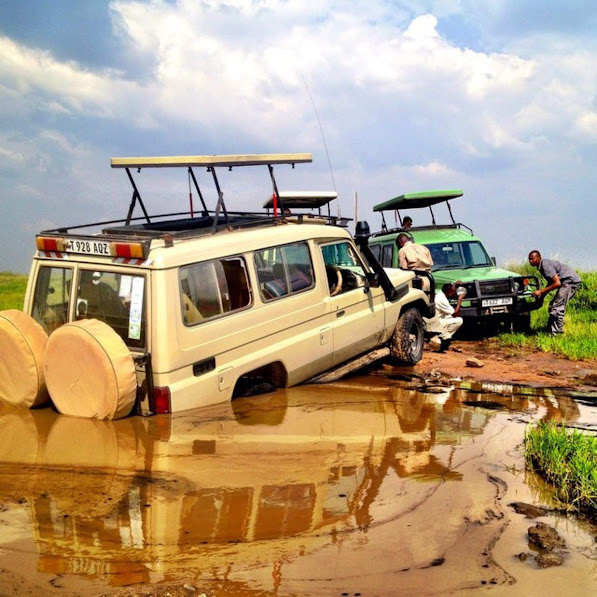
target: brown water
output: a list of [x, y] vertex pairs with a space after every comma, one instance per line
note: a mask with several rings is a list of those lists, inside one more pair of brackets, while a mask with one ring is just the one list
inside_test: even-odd
[[26, 411], [0, 406], [0, 595], [102, 595], [140, 584], [176, 583], [188, 593], [223, 596], [292, 595], [466, 595], [491, 590], [491, 594], [597, 595], [597, 547], [595, 529], [571, 516], [551, 514], [538, 519], [556, 527], [568, 545], [568, 556], [563, 566], [540, 570], [532, 558], [522, 561], [515, 554], [529, 551], [526, 530], [534, 524], [508, 506], [514, 500], [551, 506], [549, 493], [537, 477], [525, 472], [520, 448], [528, 422], [541, 419], [563, 419], [582, 428], [597, 429], [597, 407], [546, 392], [503, 385], [417, 390], [411, 383], [379, 375], [359, 378], [328, 386], [305, 386], [170, 417], [133, 418], [112, 422], [88, 421], [58, 415], [50, 409]]

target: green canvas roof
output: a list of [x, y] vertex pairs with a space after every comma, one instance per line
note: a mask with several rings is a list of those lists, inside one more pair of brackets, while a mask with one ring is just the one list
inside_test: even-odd
[[376, 212], [399, 209], [409, 209], [429, 207], [438, 203], [459, 197], [463, 195], [463, 191], [459, 189], [453, 189], [451, 190], [438, 190], [409, 193], [399, 196], [374, 206], [373, 210]]

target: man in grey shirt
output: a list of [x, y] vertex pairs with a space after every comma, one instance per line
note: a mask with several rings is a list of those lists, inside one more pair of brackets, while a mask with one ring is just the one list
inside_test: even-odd
[[546, 279], [547, 284], [544, 288], [533, 291], [533, 296], [541, 297], [553, 290], [557, 291], [549, 306], [549, 313], [548, 328], [551, 334], [555, 335], [563, 333], [564, 314], [569, 300], [574, 296], [582, 280], [575, 271], [567, 265], [554, 260], [543, 259], [539, 251], [534, 250], [529, 253], [528, 261], [533, 267], [537, 267], [542, 276]]

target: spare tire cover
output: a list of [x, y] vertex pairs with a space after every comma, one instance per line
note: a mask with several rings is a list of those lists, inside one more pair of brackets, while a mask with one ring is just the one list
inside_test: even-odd
[[11, 404], [28, 407], [38, 406], [48, 401], [48, 397], [42, 365], [42, 359], [48, 336], [42, 327], [30, 316], [19, 310], [5, 310], [0, 312], [0, 399]]
[[102, 419], [117, 419], [128, 415], [134, 405], [137, 387], [134, 361], [125, 343], [115, 331], [106, 324], [98, 320], [88, 319], [63, 325], [50, 336], [44, 354], [43, 365], [46, 382], [50, 395], [57, 409], [63, 414], [80, 417]]

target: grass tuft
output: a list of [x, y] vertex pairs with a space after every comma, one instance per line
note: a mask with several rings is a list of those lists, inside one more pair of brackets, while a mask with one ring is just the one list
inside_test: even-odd
[[597, 515], [597, 438], [552, 422], [539, 422], [537, 426], [527, 429], [525, 436], [525, 456], [527, 467], [538, 472], [553, 485], [556, 498], [576, 510], [589, 512], [593, 515]]

